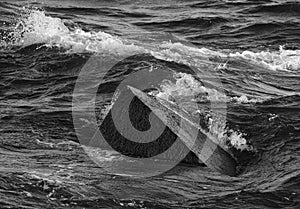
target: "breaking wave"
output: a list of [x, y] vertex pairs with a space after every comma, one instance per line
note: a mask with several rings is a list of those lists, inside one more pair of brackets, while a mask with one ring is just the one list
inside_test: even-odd
[[277, 51], [272, 52], [268, 51], [254, 52], [250, 51], [236, 52], [220, 52], [205, 48], [199, 48], [188, 46], [178, 42], [173, 43], [167, 40], [152, 45], [148, 45], [143, 43], [134, 42], [117, 37], [101, 31], [91, 31], [87, 32], [77, 26], [72, 30], [68, 28], [62, 19], [47, 16], [44, 11], [33, 9], [24, 9], [23, 14], [10, 35], [1, 39], [10, 39], [11, 44], [24, 47], [35, 44], [43, 44], [48, 47], [60, 47], [65, 49], [72, 53], [90, 52], [95, 53], [121, 54], [142, 52], [150, 53], [156, 57], [165, 60], [179, 62], [185, 64], [190, 64], [197, 65], [198, 58], [205, 59], [203, 58], [218, 57], [225, 59], [242, 58], [244, 60], [271, 70], [283, 70], [296, 71], [300, 69], [300, 50], [286, 50], [282, 47]]

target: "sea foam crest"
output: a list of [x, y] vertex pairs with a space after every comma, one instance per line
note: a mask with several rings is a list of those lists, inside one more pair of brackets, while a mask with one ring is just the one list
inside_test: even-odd
[[127, 44], [119, 38], [104, 32], [86, 32], [79, 28], [72, 31], [68, 28], [60, 18], [54, 18], [46, 15], [44, 11], [34, 10], [30, 10], [30, 12], [26, 13], [17, 25], [14, 32], [15, 45], [20, 45], [25, 47], [34, 44], [44, 44], [49, 47], [60, 47], [69, 50], [69, 52], [77, 53], [86, 52], [104, 53], [117, 54], [124, 54], [129, 53], [140, 50], [140, 48], [132, 44]]
[[239, 58], [246, 60], [252, 64], [259, 66], [263, 66], [264, 68], [269, 69], [274, 71], [278, 70], [287, 71], [296, 71], [300, 70], [300, 50], [287, 50], [281, 45], [278, 51], [269, 51], [253, 52], [248, 50], [241, 52], [234, 52], [230, 53], [221, 51], [215, 51], [204, 47], [200, 48], [193, 47], [185, 45], [181, 43], [175, 43], [167, 42], [160, 45], [161, 50], [159, 54], [155, 54], [161, 58], [173, 60], [181, 62], [185, 64], [182, 60], [183, 60], [182, 55], [192, 56], [194, 58], [188, 61], [195, 61], [194, 65], [198, 66], [197, 65], [197, 60], [202, 59], [200, 60], [205, 62], [205, 58], [218, 57], [227, 60]]

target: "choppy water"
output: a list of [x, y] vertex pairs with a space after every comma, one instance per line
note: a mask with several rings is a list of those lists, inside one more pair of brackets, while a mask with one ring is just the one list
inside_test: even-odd
[[[200, 1], [123, 1], [81, 0], [19, 1], [0, 1], [0, 32], [1, 36], [0, 61], [0, 170], [0, 208], [242, 208], [300, 208], [300, 162], [299, 158], [300, 146], [300, 5], [299, 1], [281, 1], [270, 0], [258, 1], [242, 0], [238, 1], [222, 0]], [[157, 82], [155, 87], [159, 88], [159, 96], [170, 100], [174, 99], [182, 104], [189, 104], [190, 100], [200, 94], [214, 92], [208, 100], [219, 100], [219, 90], [226, 94], [227, 111], [226, 126], [217, 126], [221, 121], [215, 120], [209, 124], [210, 131], [218, 137], [219, 141], [232, 149], [240, 164], [240, 174], [236, 177], [227, 177], [211, 171], [206, 167], [179, 165], [164, 175], [138, 179], [110, 174], [91, 160], [80, 145], [74, 129], [72, 115], [72, 95], [78, 75], [93, 56], [125, 56], [139, 53], [121, 64], [106, 77], [100, 90], [98, 108], [105, 110], [111, 102], [114, 88], [128, 73], [127, 69], [137, 72], [143, 69], [166, 69], [175, 75], [171, 82]], [[103, 77], [103, 70], [91, 68], [90, 74], [97, 78]], [[186, 72], [190, 67], [201, 81], [197, 81]], [[218, 90], [214, 89], [216, 84], [214, 78], [218, 78], [223, 84]], [[90, 82], [86, 88], [95, 88], [95, 83]], [[99, 153], [98, 159], [106, 158]], [[203, 82], [209, 84], [203, 87]], [[100, 121], [102, 116], [98, 111]]]

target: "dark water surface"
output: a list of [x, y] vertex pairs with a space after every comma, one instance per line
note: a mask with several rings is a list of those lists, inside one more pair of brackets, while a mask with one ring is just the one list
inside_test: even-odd
[[[283, 208], [300, 208], [300, 72], [300, 1], [270, 0], [256, 1], [252, 0], [170, 1], [142, 1], [66, 0], [6, 1], [0, 0], [0, 163], [0, 208]], [[81, 147], [74, 129], [72, 113], [72, 95], [78, 75], [91, 57], [120, 56], [134, 54], [139, 51], [139, 56], [134, 56], [114, 69], [106, 77], [99, 91], [97, 116], [99, 120], [103, 119], [103, 111], [112, 100], [114, 89], [127, 74], [129, 69], [136, 73], [142, 69], [166, 70], [176, 75], [171, 84], [159, 82], [155, 85], [166, 98], [175, 98], [180, 103], [189, 104], [196, 94], [210, 92], [216, 84], [214, 78], [218, 78], [222, 84], [221, 90], [226, 94], [227, 107], [226, 126], [210, 130], [232, 149], [240, 165], [238, 177], [229, 177], [210, 171], [207, 167], [180, 165], [165, 174], [153, 177], [136, 179], [131, 177], [111, 174], [88, 157], [88, 151]], [[200, 80], [208, 85], [203, 87], [182, 69], [192, 68]], [[106, 72], [92, 68], [86, 73], [101, 79]], [[105, 155], [99, 152], [96, 157], [109, 165]], [[86, 87], [92, 89], [97, 85], [91, 81]], [[222, 122], [214, 120], [211, 127]]]

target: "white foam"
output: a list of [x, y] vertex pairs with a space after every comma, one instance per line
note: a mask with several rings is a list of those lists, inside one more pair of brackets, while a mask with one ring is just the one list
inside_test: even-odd
[[233, 102], [240, 104], [243, 104], [256, 103], [261, 101], [257, 99], [250, 99], [245, 95], [241, 95], [243, 96], [238, 96], [230, 98], [228, 101]]
[[161, 43], [157, 44], [156, 48], [152, 48], [150, 52], [154, 57], [168, 61], [173, 61], [179, 63], [185, 64], [185, 65], [193, 67], [197, 70], [197, 68], [201, 68], [204, 66], [212, 65], [213, 64], [209, 59], [209, 58], [214, 57], [227, 57], [227, 55], [223, 54], [224, 53], [214, 51], [206, 48], [197, 48], [192, 46], [188, 46], [178, 42], [173, 43], [170, 41], [164, 41]]
[[244, 138], [244, 134], [236, 132], [232, 130], [228, 130], [227, 133], [231, 133], [230, 134], [227, 139], [231, 146], [239, 150], [245, 150], [252, 151], [253, 149], [253, 147], [247, 144], [247, 140]]
[[209, 118], [208, 123], [209, 133], [214, 136], [218, 139], [218, 143], [225, 149], [230, 149], [228, 148], [234, 147], [234, 148], [242, 151], [243, 150], [252, 151], [254, 150], [252, 146], [248, 144], [246, 139], [244, 138], [245, 134], [233, 130], [228, 128], [225, 123], [220, 123], [219, 119], [215, 117], [215, 121], [211, 118]]
[[231, 58], [232, 57], [240, 57], [256, 64], [259, 64], [269, 69], [276, 71], [276, 70], [295, 71], [300, 70], [300, 50], [286, 50], [281, 46], [279, 50], [279, 51], [272, 52], [266, 51], [257, 52], [247, 51], [243, 51], [242, 53], [238, 52], [234, 53], [230, 53]]

